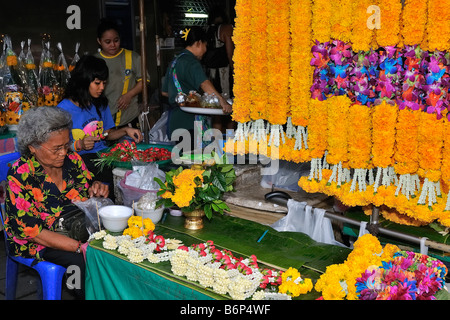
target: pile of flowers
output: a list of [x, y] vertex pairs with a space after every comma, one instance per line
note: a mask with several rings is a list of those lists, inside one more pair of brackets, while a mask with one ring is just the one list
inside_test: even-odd
[[447, 273], [447, 268], [441, 261], [423, 254], [400, 250], [396, 245], [386, 244], [383, 248], [376, 237], [367, 234], [360, 237], [354, 244], [354, 249], [344, 263], [331, 265], [327, 267], [326, 271], [315, 284], [315, 290], [322, 293], [322, 299], [327, 300], [435, 300], [435, 294], [445, 286], [444, 278]]
[[155, 147], [151, 147], [144, 150], [140, 150], [134, 141], [124, 140], [126, 141], [118, 143], [108, 151], [101, 154], [98, 160], [96, 160], [96, 165], [102, 167], [106, 165], [110, 166], [115, 162], [129, 162], [133, 160], [145, 162], [151, 162], [162, 161], [171, 159], [171, 153], [168, 149], [164, 148]]
[[434, 258], [425, 255], [407, 251], [400, 251], [395, 253], [392, 260], [382, 262], [382, 266], [374, 267], [369, 267], [356, 282], [358, 296], [360, 300], [435, 300], [435, 294], [442, 289], [445, 284], [444, 278], [447, 272], [446, 266], [440, 261]]

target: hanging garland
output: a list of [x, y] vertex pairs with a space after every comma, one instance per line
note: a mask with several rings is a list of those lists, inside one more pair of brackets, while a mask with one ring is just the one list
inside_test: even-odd
[[399, 35], [400, 29], [400, 18], [402, 10], [402, 5], [401, 1], [397, 0], [379, 0], [378, 5], [382, 14], [381, 28], [376, 30], [376, 41], [380, 47], [390, 46], [394, 46], [398, 44], [400, 39]]
[[421, 0], [405, 0], [402, 15], [402, 27], [401, 34], [403, 38], [403, 43], [406, 45], [414, 45], [421, 44], [424, 39], [425, 32], [425, 28], [427, 23], [427, 1]]
[[445, 51], [450, 49], [450, 24], [448, 23], [450, 20], [450, 4], [448, 1], [434, 0], [428, 0], [428, 17], [426, 29], [427, 34], [428, 46], [428, 51], [434, 51], [436, 50]]

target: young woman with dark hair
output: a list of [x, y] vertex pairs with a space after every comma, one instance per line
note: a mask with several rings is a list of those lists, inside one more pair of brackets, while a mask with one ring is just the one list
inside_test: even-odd
[[[118, 129], [115, 126], [104, 91], [109, 74], [108, 68], [104, 60], [88, 55], [82, 57], [78, 62], [73, 70], [65, 92], [65, 98], [57, 106], [67, 111], [72, 115], [73, 127], [71, 133], [73, 140], [72, 149], [80, 154], [89, 170], [103, 181], [110, 184], [113, 189], [113, 179], [111, 170], [106, 168], [101, 171], [95, 165], [94, 160], [98, 158], [97, 152], [108, 147], [105, 140], [117, 140], [125, 136], [129, 136], [137, 143], [142, 141], [143, 136], [140, 130], [126, 126]], [[111, 192], [109, 197], [113, 198], [113, 192]]]

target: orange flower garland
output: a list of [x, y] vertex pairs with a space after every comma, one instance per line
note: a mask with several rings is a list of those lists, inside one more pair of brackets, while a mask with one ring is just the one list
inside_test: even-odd
[[308, 128], [308, 146], [310, 153], [311, 158], [322, 158], [324, 155], [327, 148], [327, 142], [325, 138], [327, 133], [328, 112], [327, 111], [328, 104], [327, 100], [323, 101], [320, 101], [316, 99], [311, 99], [309, 104], [310, 116]]
[[295, 1], [291, 1], [290, 8], [290, 19], [291, 49], [290, 58], [291, 71], [290, 78], [290, 110], [291, 120], [293, 125], [306, 127], [308, 124], [308, 105], [310, 98], [310, 91], [313, 69], [310, 64], [311, 58], [311, 21], [312, 17], [311, 8], [311, 0], [299, 0]]
[[367, 169], [369, 166], [371, 157], [372, 141], [372, 130], [371, 132], [372, 124], [371, 109], [363, 105], [354, 104], [350, 108], [348, 115], [348, 136], [349, 166], [352, 168], [362, 168]]
[[392, 168], [393, 162], [393, 157], [395, 141], [395, 126], [397, 118], [398, 107], [395, 105], [391, 105], [384, 100], [381, 104], [375, 106], [372, 121], [373, 128], [372, 135], [373, 139], [372, 150], [372, 157], [373, 166], [378, 168], [375, 179], [374, 192], [377, 192], [380, 185], [387, 187], [392, 183], [394, 173]]
[[401, 33], [403, 38], [404, 45], [410, 45], [421, 44], [424, 38], [426, 23], [427, 25], [427, 1], [419, 0], [405, 0], [402, 16], [402, 29]]
[[395, 126], [397, 119], [397, 113], [398, 107], [391, 105], [384, 100], [381, 104], [375, 106], [373, 114], [373, 142], [372, 151], [373, 159], [372, 159], [374, 167], [379, 167], [386, 168], [393, 165], [393, 156], [395, 141]]
[[378, 5], [381, 11], [381, 28], [376, 30], [376, 41], [378, 45], [382, 47], [387, 46], [394, 46], [399, 43], [400, 21], [399, 23], [402, 10], [402, 5], [401, 1], [397, 0], [379, 0]]
[[268, 101], [266, 108], [266, 118], [272, 125], [282, 125], [286, 123], [288, 108], [289, 84], [289, 74], [290, 70], [289, 65], [290, 37], [289, 39], [289, 0], [273, 0], [267, 2], [267, 18], [268, 22], [267, 31], [267, 47], [268, 51], [267, 56], [269, 62], [268, 66], [267, 83], [268, 83], [267, 90], [269, 92]]
[[323, 43], [331, 40], [331, 27], [330, 22], [332, 13], [331, 10], [331, 2], [328, 0], [313, 0], [312, 10], [313, 14], [311, 23], [312, 37], [313, 41], [317, 40]]
[[266, 108], [268, 96], [268, 91], [266, 86], [267, 80], [267, 50], [272, 49], [267, 47], [266, 39], [267, 39], [267, 0], [252, 0], [251, 3], [252, 12], [251, 21], [251, 50], [250, 69], [256, 71], [252, 73], [250, 78], [251, 98], [250, 118], [253, 120], [262, 119], [266, 119]]
[[348, 137], [347, 132], [348, 124], [347, 126], [348, 113], [351, 101], [347, 96], [333, 96], [326, 101], [328, 101], [327, 142], [328, 146], [327, 163], [334, 165], [348, 161], [348, 146], [347, 139]]
[[450, 23], [449, 25], [450, 17], [450, 4], [448, 1], [434, 0], [428, 0], [428, 17], [426, 31], [427, 32], [428, 48], [429, 51], [434, 51], [436, 50], [445, 51], [450, 49]]
[[233, 58], [234, 64], [234, 93], [233, 110], [232, 117], [234, 121], [242, 123], [246, 122], [250, 120], [250, 105], [251, 100], [250, 87], [250, 63], [251, 41], [251, 3], [247, 0], [237, 0], [235, 7], [236, 12], [235, 27], [233, 34], [233, 40], [235, 47]]
[[346, 0], [334, 0], [330, 1], [332, 14], [330, 18], [331, 32], [331, 38], [348, 42], [350, 41], [351, 37], [352, 19], [353, 21], [354, 14], [351, 14], [353, 8], [352, 7], [353, 4], [352, 1]]
[[374, 36], [374, 31], [367, 28], [367, 8], [374, 3], [370, 0], [354, 0], [352, 12], [354, 16], [352, 24], [352, 31], [350, 35], [350, 40], [352, 43], [352, 49], [355, 51], [369, 51], [373, 36]]

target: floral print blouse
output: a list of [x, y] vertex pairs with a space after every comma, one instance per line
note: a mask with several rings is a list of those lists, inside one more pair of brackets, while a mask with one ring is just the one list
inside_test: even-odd
[[64, 211], [76, 208], [71, 200], [85, 200], [88, 196], [87, 191], [93, 178], [79, 154], [69, 151], [63, 165], [64, 190], [60, 191], [34, 156], [27, 158], [22, 157], [14, 163], [9, 171], [7, 182], [5, 206], [7, 216], [5, 220], [5, 228], [8, 238], [9, 250], [11, 254], [27, 257], [34, 257], [40, 260], [39, 252], [45, 247], [29, 240], [37, 236], [44, 228], [54, 232], [57, 226], [57, 221]]

